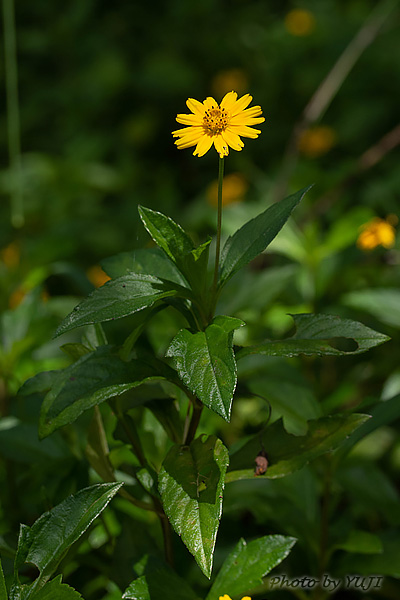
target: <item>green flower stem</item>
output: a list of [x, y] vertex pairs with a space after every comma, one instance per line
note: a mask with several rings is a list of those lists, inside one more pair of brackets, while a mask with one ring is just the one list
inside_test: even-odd
[[217, 232], [216, 247], [215, 260], [214, 275], [212, 287], [211, 292], [211, 310], [210, 319], [212, 318], [215, 308], [217, 296], [217, 289], [218, 277], [220, 254], [221, 233], [222, 215], [222, 190], [223, 186], [224, 166], [224, 157], [220, 157], [219, 160], [218, 191], [218, 201]]
[[18, 95], [18, 80], [15, 19], [14, 0], [3, 0], [3, 21], [4, 43], [5, 77], [7, 104], [7, 124], [8, 146], [11, 176], [11, 219], [13, 227], [21, 227], [24, 223], [23, 197], [22, 192], [21, 161], [20, 132], [19, 98]]

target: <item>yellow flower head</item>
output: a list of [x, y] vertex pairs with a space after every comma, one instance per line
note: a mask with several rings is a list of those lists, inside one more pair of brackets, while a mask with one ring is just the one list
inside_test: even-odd
[[17, 242], [11, 242], [9, 245], [0, 251], [0, 256], [4, 264], [8, 269], [12, 269], [17, 267], [19, 263], [20, 259], [20, 250], [19, 246]]
[[96, 288], [100, 287], [110, 280], [110, 278], [103, 270], [99, 265], [94, 265], [87, 270], [86, 274], [89, 280]]
[[315, 18], [313, 14], [307, 10], [301, 9], [293, 9], [286, 15], [284, 23], [286, 28], [289, 33], [295, 36], [307, 36], [314, 30], [315, 26]]
[[336, 144], [336, 133], [330, 126], [317, 126], [306, 130], [300, 135], [298, 142], [299, 151], [306, 156], [313, 158], [321, 156], [330, 150]]
[[389, 248], [393, 246], [395, 241], [395, 230], [389, 219], [387, 220], [381, 219], [376, 217], [362, 226], [361, 231], [357, 241], [357, 246], [363, 250], [371, 250], [380, 245], [386, 248]]
[[216, 96], [221, 97], [234, 88], [239, 93], [243, 93], [248, 87], [248, 78], [245, 72], [239, 68], [227, 69], [229, 70], [220, 71], [214, 76], [211, 83], [211, 87]]
[[[248, 189], [248, 184], [244, 177], [239, 173], [233, 173], [224, 177], [223, 181], [222, 196], [222, 205], [225, 206], [242, 201]], [[207, 189], [207, 198], [209, 203], [213, 206], [218, 206], [218, 180], [214, 180]]]
[[[225, 595], [219, 597], [219, 600], [231, 600], [230, 596], [226, 594], [223, 594]], [[247, 596], [243, 597], [242, 596], [242, 600], [251, 600], [251, 598]]]
[[241, 151], [244, 145], [240, 136], [256, 139], [261, 132], [251, 126], [264, 122], [265, 118], [261, 117], [262, 111], [260, 106], [247, 108], [253, 99], [248, 93], [237, 100], [237, 92], [231, 91], [225, 95], [219, 106], [213, 97], [207, 97], [203, 103], [189, 97], [186, 103], [192, 114], [178, 114], [176, 118], [177, 122], [189, 126], [172, 132], [173, 136], [178, 138], [175, 142], [179, 149], [196, 146], [193, 154], [201, 157], [210, 149], [213, 144], [221, 158], [229, 154], [229, 147], [237, 151]]

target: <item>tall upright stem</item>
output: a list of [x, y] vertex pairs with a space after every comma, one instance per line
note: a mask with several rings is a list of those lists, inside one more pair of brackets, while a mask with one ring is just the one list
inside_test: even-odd
[[220, 254], [221, 233], [222, 217], [222, 190], [223, 186], [224, 166], [224, 157], [220, 157], [219, 160], [218, 190], [218, 201], [217, 232], [216, 247], [215, 260], [214, 275], [212, 287], [212, 311], [215, 307], [217, 286]]
[[3, 0], [4, 55], [5, 63], [5, 78], [7, 102], [7, 124], [8, 146], [12, 187], [11, 192], [11, 219], [13, 227], [21, 227], [24, 223], [24, 216], [22, 190], [21, 167], [20, 126], [19, 104], [18, 91], [18, 80], [15, 19], [14, 8], [14, 0]]

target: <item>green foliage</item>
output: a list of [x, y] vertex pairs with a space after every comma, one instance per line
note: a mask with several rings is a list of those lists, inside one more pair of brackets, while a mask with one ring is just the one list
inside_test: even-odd
[[241, 320], [230, 317], [216, 316], [204, 331], [193, 333], [185, 329], [181, 330], [173, 339], [167, 351], [166, 355], [173, 358], [173, 364], [185, 384], [199, 399], [206, 406], [214, 411], [228, 421], [230, 420], [231, 406], [237, 380], [235, 359], [232, 347], [233, 339], [233, 331], [244, 324]]
[[213, 436], [208, 436], [203, 435], [192, 442], [189, 447], [174, 446], [167, 455], [159, 475], [159, 486], [164, 508], [174, 528], [196, 560], [205, 575], [210, 579], [216, 538], [222, 511], [222, 494], [224, 486], [225, 474], [228, 463], [228, 452], [220, 440]]
[[122, 596], [123, 599], [132, 600], [150, 600], [153, 598], [164, 598], [167, 600], [196, 600], [197, 596], [184, 579], [180, 577], [169, 567], [153, 557], [145, 556], [141, 562], [134, 567], [139, 576], [128, 587]]
[[[134, 3], [71, 3], [61, 12], [51, 3], [15, 3], [15, 28], [6, 17], [10, 2], [5, 0], [3, 81], [8, 104], [0, 132], [3, 165], [0, 176], [0, 600], [86, 600], [239, 598], [294, 597], [326, 600], [329, 594], [320, 586], [310, 590], [269, 587], [269, 574], [317, 578], [323, 573], [344, 582], [348, 574], [385, 576], [380, 589], [340, 589], [337, 593], [390, 600], [399, 597], [400, 560], [399, 431], [399, 241], [395, 239], [399, 174], [395, 150], [397, 139], [399, 37], [395, 25], [397, 0], [309, 3], [251, 3], [230, 2], [229, 13], [218, 2], [187, 3], [177, 0], [152, 5], [151, 26], [143, 33], [137, 25], [149, 22], [149, 6]], [[215, 246], [208, 234], [216, 232], [214, 179], [216, 156], [213, 147], [202, 160], [172, 146], [173, 115], [185, 111], [184, 98], [222, 97], [230, 89], [251, 94], [266, 114], [260, 137], [226, 159], [219, 268], [213, 272]], [[10, 142], [18, 108], [17, 97], [10, 101], [10, 81], [18, 85], [21, 139]], [[18, 77], [8, 59], [13, 32], [17, 41]]]
[[[299, 354], [324, 356], [335, 355], [357, 354], [368, 350], [389, 340], [389, 337], [373, 330], [360, 323], [330, 315], [320, 315], [301, 314], [292, 316], [295, 322], [296, 332], [292, 338], [281, 341], [269, 341], [258, 346], [240, 349], [235, 356], [239, 359], [249, 354], [264, 354], [270, 356], [285, 356], [289, 358]], [[346, 340], [354, 341], [347, 346]], [[340, 345], [344, 346], [343, 350]]]
[[294, 538], [286, 537], [278, 535], [264, 536], [247, 544], [242, 538], [226, 559], [216, 579], [213, 584], [207, 597], [208, 600], [212, 598], [224, 595], [224, 592], [228, 589], [232, 595], [246, 594], [257, 588], [262, 582], [262, 578], [266, 575], [288, 555], [291, 549], [296, 542]]
[[[83, 489], [43, 515], [31, 527], [21, 525], [14, 567], [14, 581], [10, 593], [12, 599], [22, 597], [26, 600], [31, 599], [43, 599], [50, 597], [54, 591], [54, 598], [60, 597], [61, 600], [80, 598], [79, 594], [67, 586], [62, 586], [60, 578], [51, 582], [48, 588], [43, 587], [53, 574], [59, 563], [70, 547], [87, 529], [93, 521], [104, 509], [123, 484], [100, 484]], [[20, 584], [18, 571], [25, 563], [32, 563], [39, 569], [40, 573], [36, 580], [30, 585]]]
[[285, 223], [293, 210], [310, 188], [308, 187], [271, 206], [262, 213], [242, 226], [234, 235], [228, 238], [222, 251], [221, 264], [220, 284], [222, 285], [233, 275], [264, 251], [278, 233]]

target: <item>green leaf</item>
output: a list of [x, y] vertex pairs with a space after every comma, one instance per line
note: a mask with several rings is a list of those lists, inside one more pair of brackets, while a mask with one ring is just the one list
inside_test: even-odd
[[272, 535], [259, 538], [248, 543], [242, 538], [223, 564], [205, 600], [213, 600], [228, 593], [230, 597], [248, 593], [262, 584], [262, 578], [285, 559], [296, 542], [296, 538], [277, 535]]
[[28, 595], [30, 600], [83, 600], [81, 595], [74, 589], [66, 584], [62, 584], [62, 580], [61, 575], [45, 584], [43, 588], [36, 592], [32, 595]]
[[39, 434], [42, 439], [60, 427], [73, 422], [86, 410], [112, 397], [121, 395], [127, 391], [140, 385], [146, 381], [167, 377], [176, 378], [174, 371], [161, 361], [149, 362], [137, 359], [125, 362], [119, 358], [117, 350], [110, 346], [98, 347], [94, 352], [85, 355], [75, 363], [59, 373], [53, 383], [42, 404], [39, 425]]
[[4, 575], [2, 567], [1, 558], [0, 559], [0, 600], [7, 600], [8, 596], [7, 595], [7, 591], [5, 582]]
[[139, 205], [138, 209], [140, 217], [146, 229], [152, 238], [157, 244], [179, 268], [181, 264], [183, 257], [189, 253], [194, 249], [194, 245], [191, 239], [181, 227], [170, 218], [161, 213]]
[[0, 453], [2, 456], [18, 462], [27, 463], [28, 465], [40, 463], [42, 461], [54, 461], [66, 459], [71, 455], [67, 444], [62, 438], [56, 437], [40, 441], [38, 437], [37, 423], [26, 423], [21, 421], [15, 417], [10, 416], [4, 417], [0, 420]]
[[222, 496], [225, 474], [228, 463], [228, 451], [219, 439], [214, 436], [202, 435], [191, 443], [190, 447], [173, 445], [164, 461], [159, 476], [159, 488], [164, 508], [173, 527], [194, 557], [197, 563], [205, 575], [210, 578], [212, 569], [213, 557], [216, 538], [222, 511]]
[[233, 331], [244, 324], [240, 319], [224, 316], [216, 316], [203, 332], [192, 333], [186, 329], [181, 329], [173, 339], [165, 355], [173, 358], [173, 363], [180, 377], [185, 384], [203, 403], [229, 422], [232, 401], [237, 379], [237, 372], [235, 359], [232, 347], [233, 337]]
[[151, 306], [156, 302], [165, 298], [178, 295], [175, 284], [170, 284], [150, 275], [129, 274], [110, 281], [94, 291], [73, 310], [64, 320], [55, 332], [56, 337], [70, 330], [80, 326], [117, 319], [124, 317]]
[[400, 290], [397, 288], [373, 288], [371, 289], [364, 289], [350, 292], [344, 295], [341, 300], [344, 305], [367, 312], [375, 317], [380, 321], [393, 327], [400, 328]]
[[360, 323], [349, 319], [342, 319], [337, 316], [321, 314], [299, 314], [291, 315], [295, 322], [296, 332], [294, 336], [288, 339], [277, 341], [269, 340], [260, 345], [241, 348], [236, 354], [237, 360], [251, 354], [260, 354], [272, 356], [279, 356], [292, 357], [300, 354], [311, 355], [316, 354], [320, 356], [333, 355], [339, 356], [359, 354], [368, 350], [389, 340], [388, 336], [375, 331]]
[[185, 286], [188, 284], [175, 265], [165, 254], [160, 248], [145, 248], [121, 253], [117, 255], [103, 260], [101, 265], [107, 274], [113, 279], [132, 273], [143, 274], [147, 274]]
[[90, 352], [90, 348], [87, 347], [81, 343], [67, 343], [60, 346], [60, 349], [68, 355], [73, 361], [77, 361], [81, 357]]
[[281, 229], [289, 217], [292, 211], [300, 201], [311, 186], [303, 189], [281, 201], [271, 206], [262, 213], [245, 224], [232, 236], [228, 238], [223, 249], [221, 257], [221, 270], [219, 284], [222, 285], [238, 271], [265, 250]]
[[[337, 574], [348, 578], [350, 574], [365, 575], [367, 579], [370, 577], [384, 576], [400, 578], [400, 542], [397, 528], [381, 535], [382, 552], [378, 554], [352, 554], [346, 553], [335, 562]], [[356, 579], [352, 578], [353, 584]], [[375, 579], [373, 587], [377, 580]]]
[[151, 237], [173, 262], [189, 283], [191, 287], [196, 294], [201, 296], [205, 288], [207, 277], [207, 273], [209, 246], [211, 238], [196, 248], [187, 233], [176, 223], [173, 220], [159, 212], [140, 206], [138, 210], [143, 223]]
[[369, 532], [358, 530], [352, 530], [346, 540], [335, 544], [334, 548], [344, 550], [348, 552], [364, 554], [379, 554], [383, 552], [382, 542], [378, 536]]
[[287, 433], [284, 429], [281, 421], [276, 422], [265, 430], [263, 435], [258, 434], [253, 437], [231, 456], [230, 469], [226, 476], [226, 483], [242, 479], [254, 479], [255, 459], [261, 449], [261, 439], [268, 457], [269, 465], [264, 477], [273, 479], [285, 476], [301, 468], [307, 463], [320, 455], [335, 449], [358, 427], [369, 419], [369, 415], [357, 414], [352, 415], [338, 415], [326, 417], [310, 422], [308, 433], [304, 436], [294, 436]]
[[[140, 565], [142, 567], [140, 576], [129, 585], [122, 597], [123, 599], [142, 600], [196, 600], [197, 596], [190, 586], [167, 565], [154, 557], [149, 557], [145, 556]], [[137, 565], [135, 565], [135, 571], [139, 570]]]
[[71, 545], [83, 534], [93, 521], [104, 509], [123, 484], [120, 483], [94, 485], [81, 490], [68, 498], [52, 509], [41, 516], [31, 527], [21, 526], [21, 530], [15, 564], [16, 569], [26, 562], [35, 564], [40, 572], [31, 589], [36, 591], [48, 580]]
[[386, 401], [382, 401], [374, 406], [370, 411], [371, 418], [356, 430], [342, 445], [340, 449], [336, 454], [336, 461], [339, 462], [350, 450], [356, 443], [384, 425], [390, 424], [400, 418], [400, 393]]
[[269, 358], [272, 364], [265, 366], [262, 376], [253, 376], [247, 384], [251, 391], [267, 401], [271, 409], [271, 421], [275, 422], [282, 417], [284, 426], [287, 432], [296, 435], [304, 436], [307, 432], [309, 420], [316, 419], [322, 416], [320, 405], [312, 390], [311, 386], [299, 375], [298, 371], [287, 364], [282, 365], [277, 363], [280, 359]]

